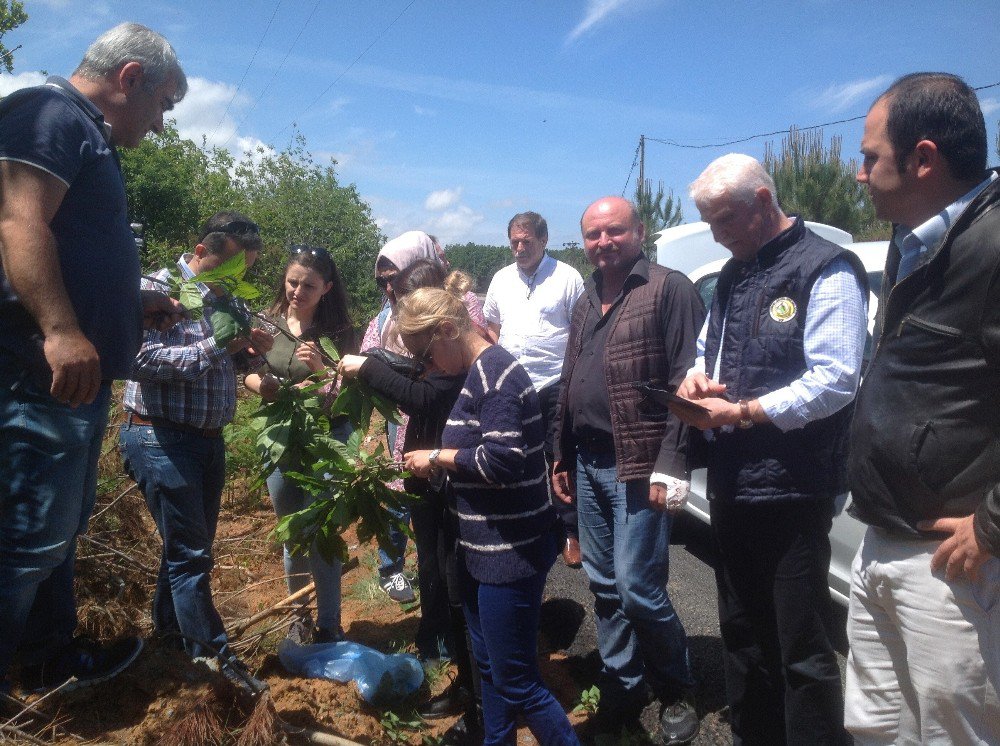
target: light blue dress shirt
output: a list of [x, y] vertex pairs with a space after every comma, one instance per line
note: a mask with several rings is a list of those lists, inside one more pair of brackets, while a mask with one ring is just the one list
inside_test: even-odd
[[899, 234], [898, 245], [901, 257], [897, 275], [897, 282], [910, 274], [916, 269], [924, 264], [943, 239], [947, 231], [973, 200], [994, 180], [998, 178], [998, 174], [994, 172], [975, 187], [943, 210], [915, 228]]
[[[858, 387], [866, 338], [868, 300], [848, 260], [841, 257], [831, 262], [817, 278], [811, 291], [803, 333], [806, 370], [803, 375], [786, 386], [758, 397], [762, 410], [779, 429], [787, 431], [805, 426], [808, 422], [824, 418], [840, 410], [854, 398]], [[710, 321], [707, 317], [697, 342], [697, 359], [691, 372], [705, 371], [705, 344]], [[721, 350], [710, 378], [718, 381], [718, 361], [721, 357]], [[725, 318], [722, 333], [725, 339]]]

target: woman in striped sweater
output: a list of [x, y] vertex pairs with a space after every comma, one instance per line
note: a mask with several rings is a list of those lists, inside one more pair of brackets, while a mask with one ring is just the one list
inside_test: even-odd
[[399, 301], [397, 324], [403, 343], [418, 358], [449, 375], [468, 371], [465, 384], [443, 430], [441, 449], [411, 451], [405, 455], [405, 467], [415, 475], [429, 478], [439, 468], [449, 471], [458, 518], [461, 591], [475, 656], [481, 673], [485, 744], [514, 744], [517, 714], [521, 714], [541, 745], [579, 743], [561, 706], [544, 685], [537, 664], [537, 632], [544, 581], [557, 553], [554, 511], [548, 500], [543, 451], [544, 434], [538, 398], [525, 371], [508, 352], [478, 337], [462, 302], [446, 290], [419, 289]]

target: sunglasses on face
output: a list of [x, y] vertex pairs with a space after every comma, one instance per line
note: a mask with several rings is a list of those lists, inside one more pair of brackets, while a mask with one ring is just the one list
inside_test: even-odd
[[312, 246], [301, 244], [293, 244], [290, 248], [290, 254], [294, 256], [304, 254], [327, 260], [332, 261], [330, 255], [326, 249], [322, 247]]
[[375, 280], [377, 286], [384, 291], [391, 285], [398, 275], [398, 273], [391, 273], [393, 274], [376, 275]]
[[413, 359], [424, 366], [430, 365], [433, 361], [433, 356], [431, 352], [431, 347], [438, 337], [435, 331], [431, 337], [421, 354]]

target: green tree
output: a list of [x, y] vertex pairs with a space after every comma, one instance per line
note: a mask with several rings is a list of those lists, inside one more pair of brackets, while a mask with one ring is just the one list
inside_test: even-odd
[[842, 137], [836, 136], [831, 139], [829, 148], [825, 147], [822, 129], [805, 133], [793, 127], [783, 140], [780, 155], [776, 155], [770, 144], [765, 148], [764, 165], [775, 182], [778, 200], [786, 213], [795, 213], [808, 220], [829, 224], [854, 234], [856, 240], [871, 240], [889, 237], [891, 226], [877, 218], [867, 189], [856, 181], [857, 163], [852, 159], [844, 162], [841, 157]]
[[373, 218], [368, 204], [361, 199], [354, 185], [343, 186], [338, 182], [333, 161], [326, 165], [317, 164], [306, 148], [305, 138], [297, 132], [290, 146], [279, 153], [262, 147], [245, 156], [235, 167], [234, 184], [241, 197], [243, 209], [260, 225], [265, 248], [254, 271], [258, 278], [273, 278], [271, 285], [276, 283], [287, 257], [286, 249], [290, 244], [299, 243], [322, 246], [329, 250], [338, 265], [351, 299], [351, 311], [355, 324], [360, 327], [377, 312], [381, 302], [381, 291], [373, 282], [374, 264], [384, 238]]
[[502, 268], [513, 261], [510, 248], [506, 246], [484, 245], [470, 242], [465, 244], [450, 244], [445, 247], [446, 256], [453, 269], [461, 270], [467, 273], [474, 279], [476, 292], [485, 293], [495, 273]]
[[137, 148], [122, 151], [121, 158], [132, 222], [143, 224], [146, 245], [144, 264], [151, 268], [166, 265], [173, 261], [179, 252], [186, 249], [207, 217], [222, 209], [238, 209], [241, 199], [229, 176], [234, 162], [227, 150], [199, 148], [193, 141], [182, 139], [171, 121], [161, 134], [146, 138]]
[[[28, 15], [24, 10], [23, 3], [18, 0], [0, 0], [0, 40], [8, 33], [17, 28], [28, 20]], [[10, 49], [0, 41], [0, 65], [10, 74], [13, 70], [13, 52], [19, 48]]]
[[680, 200], [676, 199], [672, 191], [665, 192], [662, 180], [658, 184], [657, 191], [653, 193], [651, 180], [647, 179], [642, 183], [637, 185], [634, 201], [640, 217], [645, 227], [645, 237], [643, 245], [643, 250], [650, 259], [654, 261], [656, 257], [655, 240], [659, 231], [682, 223], [682, 213]]
[[595, 269], [587, 257], [583, 249], [577, 241], [564, 242], [561, 249], [550, 252], [557, 259], [573, 267], [585, 278], [589, 276]]

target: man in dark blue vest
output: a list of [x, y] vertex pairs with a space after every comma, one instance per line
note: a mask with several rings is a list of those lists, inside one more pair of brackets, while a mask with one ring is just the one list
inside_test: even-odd
[[773, 180], [754, 158], [733, 154], [715, 160], [691, 186], [691, 195], [717, 241], [734, 254], [721, 273], [707, 319], [699, 337], [697, 361], [677, 392], [705, 407], [708, 413], [692, 416], [675, 407], [675, 414], [705, 433], [694, 435], [707, 460], [712, 536], [720, 558], [716, 571], [731, 723], [735, 744], [838, 744], [848, 740], [843, 727], [843, 697], [835, 652], [825, 629], [831, 603], [827, 584], [834, 497], [845, 490], [845, 442], [865, 344], [867, 284], [863, 268], [855, 255], [811, 232], [800, 218], [786, 216], [777, 203]]

